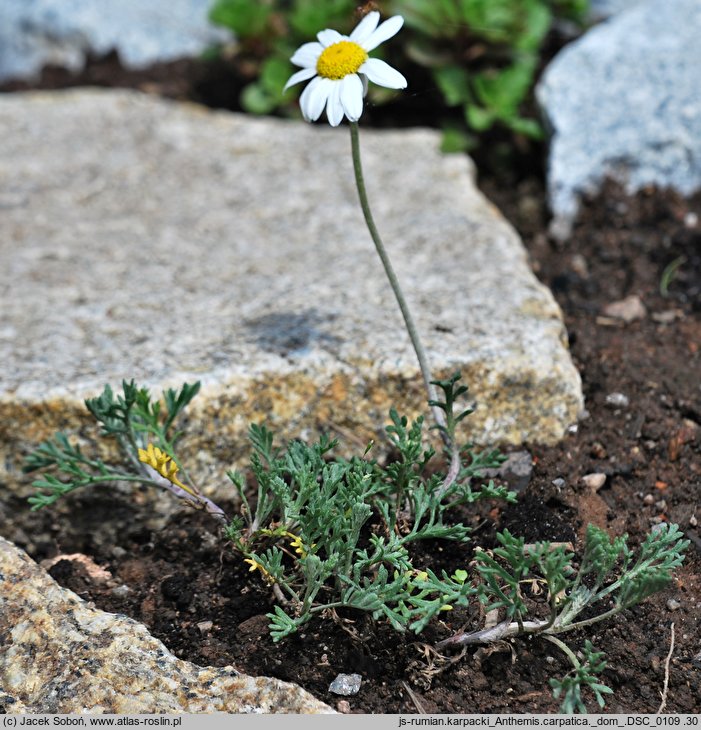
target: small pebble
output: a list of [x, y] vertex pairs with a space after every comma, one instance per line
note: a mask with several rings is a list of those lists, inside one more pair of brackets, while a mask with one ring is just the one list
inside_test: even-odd
[[566, 483], [566, 480], [562, 478], [558, 477], [550, 482], [558, 489], [560, 489], [564, 487]]
[[209, 632], [213, 626], [213, 622], [210, 620], [197, 623], [197, 627], [202, 634]]
[[113, 546], [111, 549], [112, 556], [117, 559], [123, 559], [127, 554], [127, 550], [120, 546]]
[[631, 295], [622, 300], [608, 304], [603, 310], [603, 314], [608, 317], [621, 320], [626, 323], [630, 323], [636, 320], [644, 318], [647, 313], [644, 304], [638, 295]]
[[684, 225], [688, 228], [692, 228], [698, 225], [699, 220], [699, 216], [693, 211], [688, 211], [684, 217]]
[[529, 484], [533, 470], [533, 456], [527, 451], [523, 450], [508, 454], [506, 460], [496, 469], [484, 470], [483, 475], [490, 478], [499, 477], [508, 483], [509, 488], [517, 492], [523, 491]]
[[589, 278], [589, 268], [587, 262], [585, 258], [582, 254], [573, 254], [570, 264], [570, 267], [573, 272], [577, 274], [584, 279]]
[[595, 491], [599, 490], [605, 484], [606, 480], [606, 474], [602, 473], [591, 473], [583, 476], [582, 481], [586, 487], [591, 489]]
[[689, 519], [689, 525], [692, 527], [696, 527], [698, 524], [698, 520], [696, 516], [692, 515]]
[[346, 700], [339, 700], [336, 705], [337, 711], [343, 714], [349, 714], [351, 711], [350, 703]]
[[678, 319], [682, 319], [684, 315], [683, 311], [678, 309], [672, 309], [659, 312], [652, 313], [652, 320], [660, 324], [669, 324]]
[[675, 611], [681, 608], [682, 603], [677, 600], [672, 598], [666, 602], [667, 609], [671, 611]]
[[357, 674], [339, 674], [332, 682], [329, 687], [329, 691], [338, 695], [349, 696], [357, 694], [359, 692], [362, 681], [361, 675]]
[[658, 510], [663, 511], [666, 509], [667, 505], [666, 500], [663, 499], [656, 502], [655, 501], [655, 506]]
[[618, 408], [624, 408], [628, 407], [630, 402], [628, 397], [622, 393], [618, 392], [614, 392], [607, 395], [605, 401], [607, 405]]
[[654, 495], [650, 494], [646, 494], [643, 498], [643, 503], [648, 506], [653, 505], [655, 501]]
[[110, 590], [111, 594], [115, 597], [120, 598], [126, 598], [131, 591], [130, 587], [123, 584], [115, 587]]
[[698, 669], [701, 669], [701, 651], [700, 651], [693, 657], [692, 658], [691, 662], [694, 667]]

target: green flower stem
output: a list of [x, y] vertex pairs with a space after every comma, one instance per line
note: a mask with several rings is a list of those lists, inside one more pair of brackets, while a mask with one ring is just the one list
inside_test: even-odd
[[[351, 122], [350, 127], [353, 163], [356, 183], [362, 210], [368, 229], [380, 258], [401, 311], [410, 338], [417, 357], [427, 392], [429, 401], [435, 401], [437, 394], [432, 382], [431, 374], [427, 356], [422, 344], [411, 313], [388, 255], [374, 221], [368, 200], [362, 168], [359, 141], [359, 131], [357, 122]], [[445, 434], [446, 421], [443, 412], [435, 406], [431, 406], [435, 421], [441, 429], [441, 433]]]
[[600, 621], [605, 620], [614, 616], [626, 608], [620, 605], [616, 605], [611, 609], [601, 614], [595, 616], [591, 618], [563, 625], [556, 633], [562, 633], [566, 631], [576, 630], [591, 625]]
[[581, 664], [572, 650], [563, 642], [552, 635], [544, 634], [543, 637], [555, 645], [563, 651], [569, 659], [573, 666], [576, 671], [581, 667]]

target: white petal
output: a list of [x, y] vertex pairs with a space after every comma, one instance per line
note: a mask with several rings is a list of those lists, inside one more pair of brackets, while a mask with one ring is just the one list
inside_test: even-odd
[[345, 37], [336, 31], [331, 29], [326, 29], [321, 31], [317, 34], [317, 38], [323, 47], [327, 47], [345, 39]]
[[399, 31], [405, 21], [402, 16], [396, 15], [382, 23], [365, 41], [359, 44], [367, 51], [373, 50], [383, 42], [393, 36]]
[[406, 88], [407, 82], [404, 76], [385, 62], [379, 59], [370, 58], [358, 69], [358, 73], [365, 74], [371, 82], [384, 87], [396, 89], [401, 89]]
[[344, 111], [340, 98], [342, 85], [341, 81], [332, 81], [332, 87], [330, 91], [326, 108], [327, 117], [330, 125], [334, 127], [339, 125], [343, 118]]
[[310, 42], [302, 45], [294, 54], [290, 59], [292, 63], [298, 66], [306, 68], [311, 67], [315, 67], [318, 59], [323, 50], [323, 46], [319, 43], [315, 42]]
[[321, 114], [327, 102], [333, 83], [330, 79], [317, 76], [307, 86], [300, 97], [300, 106], [304, 117], [306, 121], [316, 121]]
[[365, 16], [352, 32], [350, 36], [351, 40], [361, 45], [373, 32], [377, 27], [380, 17], [380, 13], [376, 11], [372, 11]]
[[361, 78], [355, 74], [349, 74], [340, 81], [340, 101], [346, 116], [351, 121], [357, 121], [361, 116], [363, 109], [363, 84]]
[[358, 74], [361, 79], [362, 83], [363, 93], [363, 97], [367, 96], [368, 90], [368, 79], [366, 75], [364, 74]]
[[306, 80], [316, 75], [316, 68], [305, 68], [293, 74], [287, 82], [284, 87], [283, 92], [287, 90], [290, 87], [296, 84]]

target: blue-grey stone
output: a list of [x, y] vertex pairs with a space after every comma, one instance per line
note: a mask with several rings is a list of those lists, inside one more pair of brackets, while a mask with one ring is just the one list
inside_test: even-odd
[[360, 690], [362, 679], [361, 675], [357, 674], [339, 674], [331, 683], [329, 687], [329, 692], [339, 695], [346, 696], [356, 695]]
[[589, 13], [591, 18], [598, 20], [608, 18], [636, 5], [644, 0], [590, 0], [590, 4]]
[[232, 37], [223, 29], [212, 26], [207, 19], [211, 0], [64, 0], [3, 0], [0, 4], [0, 81], [12, 79], [32, 79], [46, 63], [77, 70], [81, 69], [88, 54], [102, 55], [114, 50], [118, 51], [122, 63], [129, 68], [139, 68], [153, 63], [197, 56], [213, 43], [228, 41]]
[[548, 177], [549, 198], [558, 230], [565, 236], [583, 195], [597, 192], [606, 176], [619, 181], [631, 192], [651, 184], [689, 194], [701, 187], [701, 87], [698, 80], [701, 63], [701, 4], [696, 0], [648, 0], [593, 28], [578, 41], [565, 48], [550, 65], [537, 89], [538, 99], [552, 130]]

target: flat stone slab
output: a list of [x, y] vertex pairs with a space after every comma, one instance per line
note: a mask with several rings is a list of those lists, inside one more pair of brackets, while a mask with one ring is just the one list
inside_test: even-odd
[[673, 188], [686, 195], [701, 188], [701, 94], [699, 88], [701, 5], [697, 0], [641, 0], [593, 29], [559, 53], [547, 68], [537, 89], [538, 100], [553, 130], [549, 160], [548, 183], [550, 202], [556, 220], [552, 231], [565, 237], [583, 196], [596, 193], [607, 176], [619, 182], [632, 193], [648, 185]]
[[[89, 421], [81, 400], [131, 377], [155, 390], [199, 379], [204, 388], [194, 403], [187, 444], [203, 463], [231, 464], [248, 451], [244, 435], [251, 421], [265, 421], [285, 438], [327, 431], [360, 449], [384, 427], [390, 405], [409, 415], [428, 412], [416, 359], [361, 214], [354, 187], [348, 130], [214, 112], [126, 91], [79, 91], [0, 96], [0, 125], [8, 142], [0, 152], [0, 362], [0, 463], [16, 471], [19, 457], [56, 429], [77, 430]], [[550, 292], [534, 278], [518, 235], [476, 188], [469, 159], [439, 153], [439, 134], [429, 130], [361, 131], [366, 176], [376, 218], [417, 321], [437, 376], [461, 370], [477, 409], [469, 421], [469, 437], [482, 443], [535, 441], [548, 444], [560, 438], [582, 408], [581, 380], [569, 357], [561, 314]]]
[[6, 713], [59, 714], [85, 713], [134, 714], [171, 713], [332, 713], [332, 709], [296, 685], [268, 677], [252, 677], [238, 672], [232, 667], [201, 667], [175, 657], [139, 623], [124, 616], [95, 609], [69, 590], [62, 588], [21, 550], [0, 536], [0, 705]]

